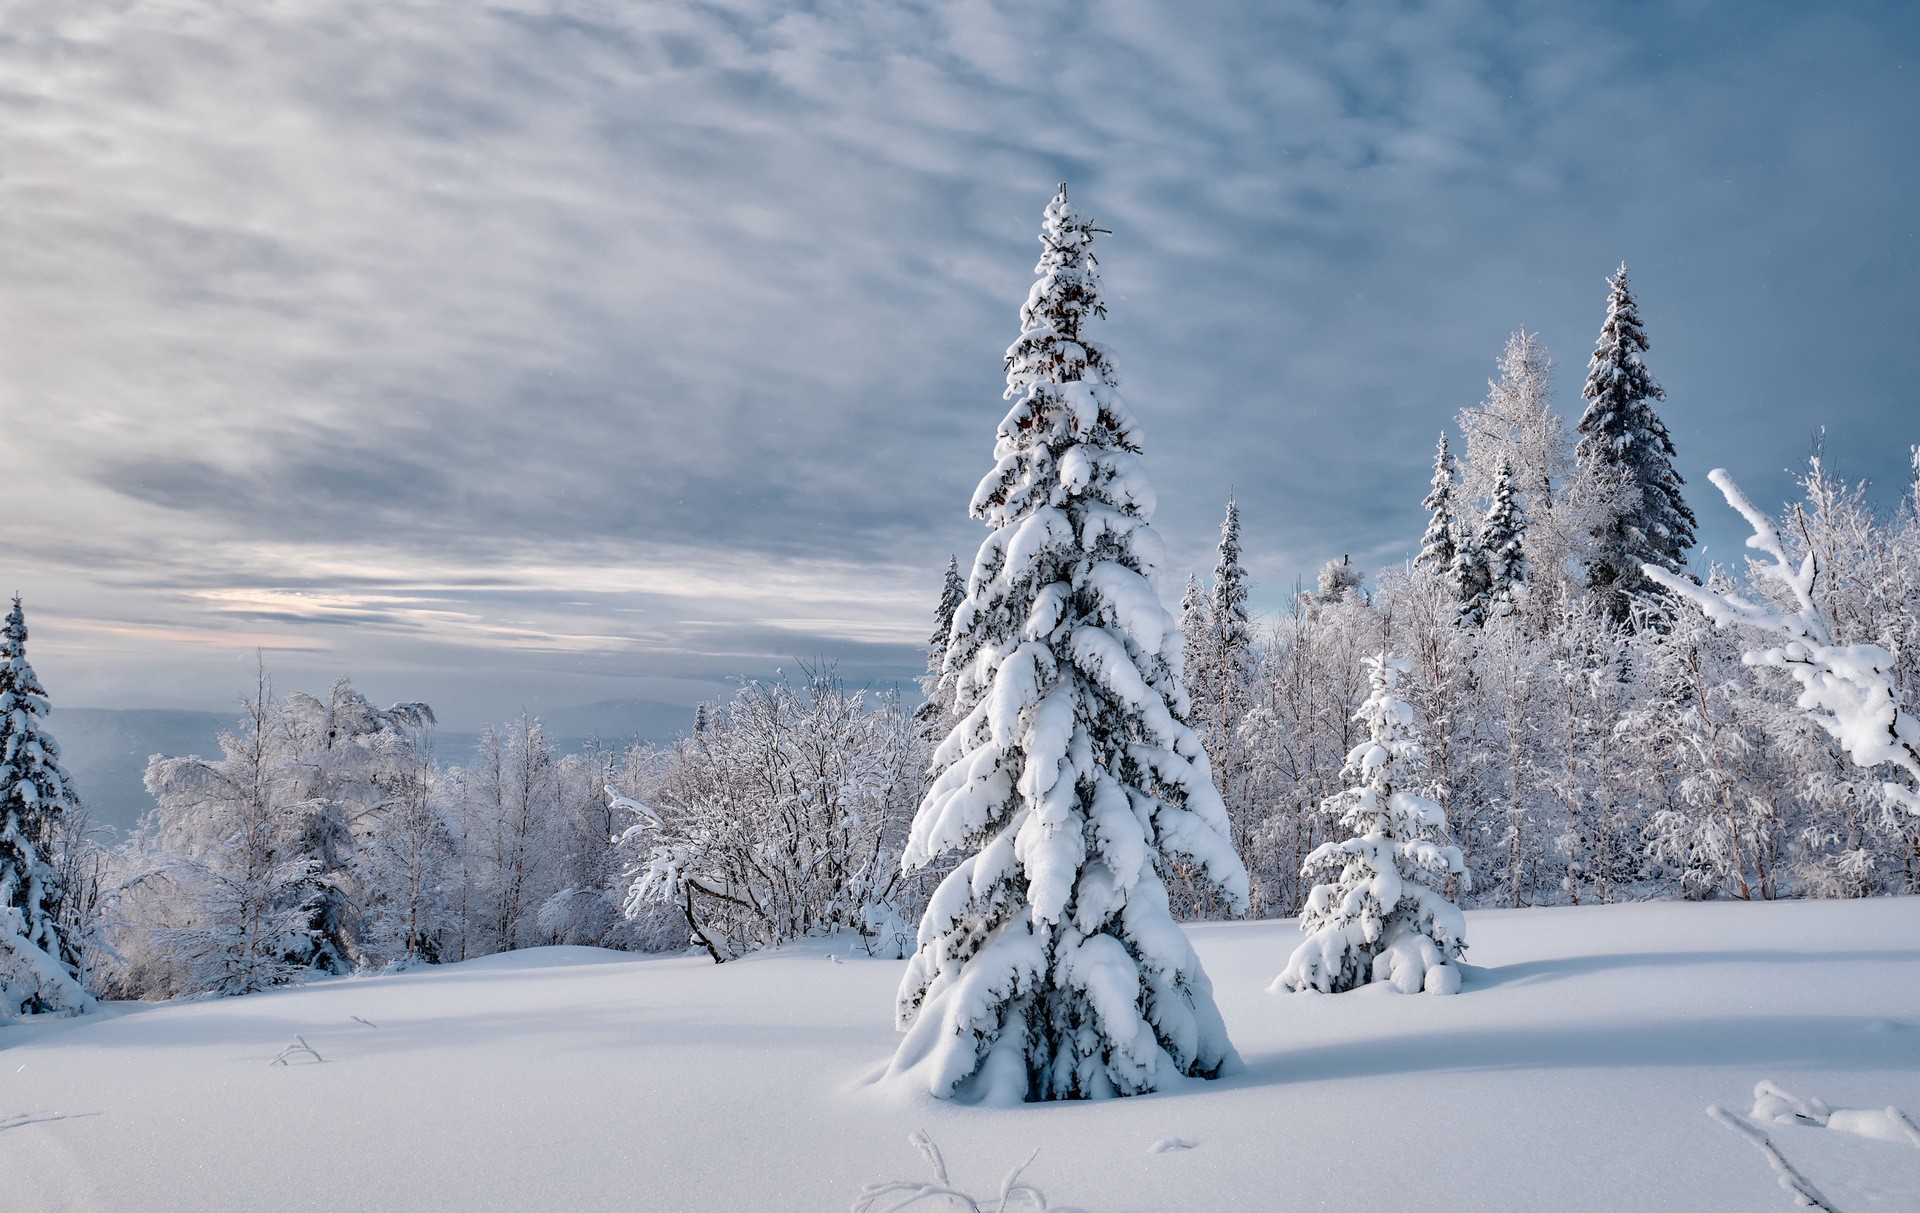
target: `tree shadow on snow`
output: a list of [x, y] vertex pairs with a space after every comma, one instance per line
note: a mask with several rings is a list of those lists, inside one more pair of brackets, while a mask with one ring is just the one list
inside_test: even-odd
[[1561, 1026], [1446, 1029], [1279, 1051], [1246, 1059], [1246, 1070], [1225, 1080], [1229, 1085], [1262, 1086], [1408, 1074], [1473, 1071], [1725, 1066], [1769, 1071], [1802, 1068], [1920, 1071], [1920, 1032], [1887, 1032], [1882, 1017], [1777, 1015], [1680, 1020], [1654, 1019], [1617, 1025], [1586, 1021]]
[[1531, 984], [1594, 973], [1633, 968], [1693, 968], [1712, 965], [1742, 964], [1779, 965], [1854, 963], [1873, 964], [1920, 963], [1920, 950], [1890, 950], [1819, 952], [1775, 950], [1655, 952], [1618, 953], [1549, 958], [1490, 967], [1463, 965], [1465, 979], [1462, 994], [1503, 985]]

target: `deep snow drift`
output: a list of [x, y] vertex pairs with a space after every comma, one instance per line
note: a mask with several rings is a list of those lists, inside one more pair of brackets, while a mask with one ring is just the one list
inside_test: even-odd
[[[1746, 1114], [1759, 1081], [1837, 1109], [1920, 1109], [1920, 898], [1849, 902], [1646, 905], [1470, 913], [1467, 985], [1452, 999], [1366, 990], [1337, 996], [1272, 994], [1264, 988], [1299, 939], [1291, 921], [1189, 927], [1246, 1068], [1229, 1078], [1133, 1099], [995, 1110], [955, 1106], [873, 1085], [896, 1044], [890, 1013], [901, 962], [831, 958], [824, 944], [716, 966], [701, 958], [639, 959], [586, 949], [544, 949], [394, 975], [330, 980], [292, 991], [183, 1004], [107, 1007], [96, 1017], [0, 1027], [0, 1172], [12, 1207], [51, 1210], [409, 1209], [846, 1210], [867, 1181], [926, 1176], [907, 1134], [924, 1127], [944, 1152], [957, 1187], [983, 1195], [1038, 1146], [1028, 1179], [1059, 1203], [1092, 1210], [1390, 1209], [1791, 1211], [1762, 1153], [1704, 1113], [1710, 1103]], [[1920, 1148], [1808, 1123], [1765, 1123], [1776, 1148], [1844, 1213], [1920, 1208]], [[297, 1051], [272, 1065], [298, 1034], [324, 1061]]]

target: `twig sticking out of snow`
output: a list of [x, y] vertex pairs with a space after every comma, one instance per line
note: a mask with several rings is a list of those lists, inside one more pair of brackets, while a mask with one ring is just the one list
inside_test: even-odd
[[[1019, 1182], [1019, 1177], [1037, 1157], [1038, 1149], [1005, 1176], [993, 1204], [989, 1204], [953, 1188], [940, 1150], [925, 1130], [910, 1135], [909, 1140], [925, 1158], [933, 1175], [933, 1183], [893, 1180], [866, 1184], [852, 1207], [854, 1213], [894, 1213], [924, 1201], [943, 1199], [949, 1208], [968, 1213], [1011, 1213], [1022, 1208], [1037, 1213], [1088, 1213], [1084, 1210], [1049, 1205], [1044, 1193], [1030, 1185]], [[899, 1201], [882, 1206], [881, 1201], [891, 1197], [900, 1197]]]
[[1821, 571], [1816, 555], [1810, 551], [1797, 565], [1788, 558], [1775, 524], [1754, 506], [1724, 469], [1714, 469], [1708, 477], [1755, 530], [1745, 543], [1769, 559], [1750, 562], [1756, 578], [1776, 585], [1797, 607], [1789, 611], [1689, 581], [1654, 565], [1641, 566], [1647, 576], [1676, 595], [1691, 602], [1718, 627], [1737, 625], [1777, 637], [1781, 644], [1743, 654], [1747, 665], [1775, 667], [1787, 671], [1801, 686], [1799, 702], [1862, 770], [1889, 764], [1905, 776], [1905, 782], [1882, 784], [1888, 803], [1920, 816], [1920, 722], [1905, 710], [1894, 677], [1894, 657], [1878, 645], [1836, 645], [1830, 622], [1813, 594]]
[[1796, 1170], [1784, 1157], [1763, 1130], [1718, 1105], [1712, 1105], [1706, 1110], [1709, 1116], [1747, 1139], [1766, 1156], [1782, 1188], [1792, 1195], [1796, 1205], [1832, 1213], [1840, 1213], [1806, 1177]]
[[1157, 1141], [1149, 1147], [1148, 1153], [1163, 1153], [1188, 1150], [1197, 1148], [1198, 1143], [1189, 1139], [1177, 1138], [1170, 1138]]
[[270, 1062], [270, 1066], [274, 1065], [289, 1066], [291, 1058], [303, 1053], [310, 1057], [314, 1063], [321, 1063], [325, 1060], [305, 1041], [303, 1036], [296, 1034], [295, 1039], [296, 1043], [286, 1047]]
[[355, 1015], [349, 1018], [370, 1028], [377, 1028], [377, 1025], [359, 1016]]
[[49, 1113], [17, 1113], [0, 1117], [0, 1131], [4, 1131], [35, 1124], [67, 1119], [69, 1114], [57, 1112]]

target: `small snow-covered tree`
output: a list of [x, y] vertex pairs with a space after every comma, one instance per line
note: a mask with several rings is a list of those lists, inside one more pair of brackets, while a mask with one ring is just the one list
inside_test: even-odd
[[1046, 209], [1038, 277], [1021, 312], [1022, 334], [1007, 353], [1009, 411], [998, 428], [994, 467], [976, 490], [971, 511], [993, 529], [977, 555], [950, 649], [959, 720], [935, 759], [940, 774], [920, 804], [903, 862], [915, 869], [951, 852], [965, 856], [931, 897], [898, 999], [898, 1022], [906, 1034], [890, 1070], [896, 1079], [941, 1097], [1002, 1102], [1128, 1095], [1154, 1090], [1176, 1075], [1216, 1077], [1235, 1057], [1200, 962], [1170, 914], [1161, 864], [1181, 856], [1239, 906], [1246, 900], [1246, 873], [1227, 839], [1228, 822], [1199, 739], [1186, 722], [1189, 705], [1181, 674], [1182, 638], [1152, 585], [1161, 549], [1149, 526], [1155, 500], [1141, 469], [1136, 425], [1121, 401], [1107, 351], [1084, 335], [1085, 322], [1103, 314], [1092, 223], [1070, 204], [1063, 188]]
[[1422, 753], [1412, 708], [1399, 697], [1398, 681], [1412, 666], [1384, 652], [1366, 660], [1371, 692], [1357, 714], [1370, 735], [1350, 752], [1343, 772], [1352, 785], [1323, 806], [1354, 836], [1322, 845], [1306, 860], [1305, 871], [1331, 873], [1334, 879], [1314, 886], [1299, 921], [1307, 935], [1274, 985], [1274, 990], [1340, 992], [1371, 982], [1386, 982], [1402, 992], [1453, 993], [1459, 988], [1459, 969], [1450, 963], [1464, 950], [1464, 917], [1444, 893], [1447, 881], [1466, 881], [1460, 850], [1439, 840], [1446, 823], [1440, 804], [1409, 789]]
[[1466, 533], [1464, 528], [1457, 538], [1457, 545], [1449, 575], [1455, 598], [1457, 622], [1476, 627], [1484, 623], [1490, 612], [1491, 569], [1488, 553], [1481, 547], [1479, 535]]
[[1439, 437], [1430, 489], [1421, 504], [1428, 513], [1428, 522], [1415, 563], [1416, 567], [1433, 569], [1445, 574], [1450, 573], [1457, 551], [1456, 537], [1460, 524], [1454, 497], [1457, 487], [1456, 462], [1449, 448], [1444, 430]]
[[45, 691], [26, 656], [27, 631], [20, 598], [15, 596], [0, 639], [0, 1019], [33, 1013], [84, 1011], [93, 1001], [82, 983], [81, 940], [74, 936], [56, 852], [69, 816], [77, 811], [77, 803], [59, 759], [60, 749], [42, 721], [49, 710]]
[[951, 729], [953, 695], [946, 667], [946, 655], [954, 615], [965, 594], [965, 583], [958, 569], [957, 556], [951, 556], [944, 572], [942, 591], [935, 610], [935, 625], [929, 638], [927, 669], [919, 680], [924, 701], [915, 714], [928, 741], [937, 741]]
[[1209, 599], [1196, 575], [1190, 574], [1180, 603], [1180, 624], [1184, 641], [1184, 655], [1186, 668], [1190, 671], [1202, 665], [1206, 659], [1210, 631], [1212, 626]]
[[1512, 467], [1503, 459], [1497, 466], [1488, 513], [1482, 524], [1477, 545], [1484, 555], [1486, 572], [1485, 609], [1502, 616], [1512, 614], [1524, 598], [1530, 575], [1526, 546], [1528, 517], [1519, 499]]
[[1593, 466], [1591, 476], [1598, 481], [1617, 480], [1628, 490], [1614, 496], [1614, 508], [1596, 520], [1587, 557], [1588, 587], [1617, 621], [1628, 618], [1632, 595], [1648, 586], [1640, 566], [1649, 563], [1674, 575], [1682, 572], [1694, 541], [1696, 518], [1682, 496], [1683, 479], [1673, 465], [1675, 450], [1665, 424], [1653, 406], [1666, 395], [1642, 362], [1648, 343], [1623, 264], [1609, 280], [1608, 310], [1582, 393], [1586, 406], [1579, 423], [1578, 459]]

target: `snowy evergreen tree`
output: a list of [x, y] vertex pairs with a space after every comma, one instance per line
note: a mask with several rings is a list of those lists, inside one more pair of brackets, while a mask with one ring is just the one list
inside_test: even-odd
[[1482, 547], [1477, 534], [1469, 534], [1463, 527], [1456, 539], [1457, 544], [1449, 577], [1456, 603], [1456, 619], [1460, 623], [1479, 627], [1489, 614], [1489, 596], [1491, 585], [1491, 572], [1488, 555]]
[[1236, 682], [1243, 681], [1246, 654], [1251, 645], [1250, 618], [1247, 603], [1249, 595], [1246, 573], [1241, 561], [1241, 526], [1237, 501], [1229, 497], [1222, 523], [1210, 603], [1210, 611], [1218, 646], [1224, 658], [1222, 667], [1233, 674]]
[[929, 638], [927, 668], [920, 680], [924, 701], [915, 714], [928, 741], [936, 741], [945, 736], [952, 726], [952, 697], [951, 682], [945, 668], [947, 650], [954, 615], [965, 596], [965, 582], [959, 573], [956, 556], [950, 556], [944, 575], [942, 592], [935, 611], [935, 626]]
[[1199, 584], [1190, 578], [1182, 606], [1182, 627], [1186, 637], [1186, 680], [1192, 704], [1190, 721], [1200, 733], [1218, 775], [1231, 738], [1233, 727], [1246, 708], [1252, 657], [1251, 623], [1247, 604], [1249, 589], [1240, 554], [1240, 524], [1237, 503], [1229, 499], [1223, 521], [1211, 591], [1203, 597]]
[[27, 631], [20, 599], [15, 597], [0, 640], [0, 1019], [31, 1013], [84, 1011], [92, 1002], [81, 981], [80, 941], [70, 937], [64, 903], [65, 892], [53, 853], [67, 816], [78, 808], [59, 758], [60, 749], [41, 721], [48, 711], [47, 696], [26, 656]]
[[1439, 438], [1429, 492], [1421, 506], [1428, 511], [1429, 519], [1415, 563], [1417, 567], [1433, 569], [1447, 575], [1451, 574], [1457, 552], [1456, 536], [1460, 525], [1454, 498], [1457, 482], [1456, 462], [1449, 448], [1447, 436], [1443, 430]]
[[1103, 314], [1091, 223], [1069, 203], [1064, 188], [1046, 208], [1039, 276], [1021, 313], [1022, 334], [1007, 353], [1010, 410], [998, 429], [994, 467], [975, 492], [971, 512], [993, 529], [981, 547], [951, 637], [958, 721], [935, 762], [941, 773], [919, 806], [903, 861], [911, 870], [952, 851], [966, 855], [931, 897], [899, 995], [898, 1020], [906, 1034], [890, 1073], [937, 1096], [1003, 1102], [1125, 1095], [1155, 1090], [1174, 1075], [1217, 1076], [1234, 1058], [1208, 979], [1169, 911], [1161, 864], [1178, 856], [1206, 875], [1236, 907], [1246, 902], [1246, 873], [1227, 839], [1228, 822], [1199, 739], [1188, 726], [1180, 634], [1151, 583], [1161, 546], [1148, 527], [1155, 500], [1139, 464], [1140, 443], [1105, 350], [1082, 335], [1086, 321]]
[[1530, 573], [1526, 550], [1527, 515], [1518, 498], [1517, 486], [1511, 466], [1503, 458], [1498, 465], [1492, 491], [1492, 500], [1478, 538], [1478, 547], [1485, 557], [1487, 609], [1502, 616], [1512, 614], [1524, 596]]
[[1579, 423], [1578, 459], [1594, 467], [1595, 478], [1618, 480], [1626, 489], [1608, 514], [1596, 520], [1587, 557], [1588, 587], [1617, 621], [1627, 619], [1631, 595], [1650, 586], [1639, 566], [1647, 563], [1674, 573], [1681, 572], [1694, 541], [1696, 518], [1681, 494], [1683, 480], [1673, 465], [1675, 450], [1666, 427], [1653, 405], [1665, 395], [1640, 359], [1648, 344], [1623, 264], [1611, 278], [1607, 314], [1582, 393], [1587, 406]]
[[1348, 756], [1343, 773], [1351, 786], [1323, 805], [1354, 837], [1324, 844], [1307, 859], [1305, 872], [1333, 872], [1334, 880], [1314, 886], [1299, 921], [1307, 935], [1274, 985], [1275, 990], [1341, 992], [1372, 981], [1388, 983], [1402, 992], [1454, 993], [1459, 987], [1459, 969], [1451, 963], [1464, 949], [1464, 917], [1444, 893], [1448, 881], [1466, 882], [1460, 849], [1437, 840], [1447, 825], [1440, 804], [1408, 789], [1423, 754], [1411, 707], [1399, 697], [1398, 682], [1412, 668], [1408, 662], [1384, 653], [1366, 660], [1371, 692], [1357, 714], [1370, 734]]

